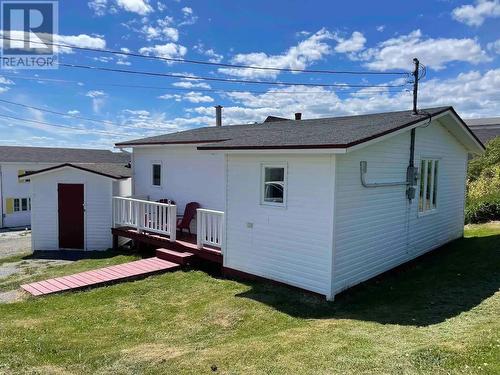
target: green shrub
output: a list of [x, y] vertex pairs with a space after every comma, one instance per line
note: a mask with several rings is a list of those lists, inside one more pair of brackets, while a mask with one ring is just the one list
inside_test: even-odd
[[485, 167], [477, 178], [471, 181], [469, 178], [465, 215], [465, 223], [481, 223], [493, 220], [500, 220], [500, 163], [497, 163], [496, 165]]
[[488, 168], [496, 165], [500, 165], [500, 136], [489, 141], [486, 145], [486, 150], [484, 154], [479, 157], [475, 158], [469, 162], [468, 171], [468, 180], [472, 182], [479, 178], [484, 170]]

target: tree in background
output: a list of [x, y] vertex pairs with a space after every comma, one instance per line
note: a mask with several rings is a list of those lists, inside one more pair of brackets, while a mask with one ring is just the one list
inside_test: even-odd
[[481, 156], [474, 159], [469, 162], [468, 172], [467, 191], [466, 213], [465, 218], [467, 223], [479, 223], [494, 220], [500, 220], [500, 137], [497, 137], [487, 143], [485, 153]]

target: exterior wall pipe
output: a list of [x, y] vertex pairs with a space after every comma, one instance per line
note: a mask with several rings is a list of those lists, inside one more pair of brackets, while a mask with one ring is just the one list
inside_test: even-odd
[[392, 182], [374, 183], [370, 183], [366, 181], [367, 163], [366, 161], [361, 161], [360, 164], [360, 177], [362, 186], [366, 187], [367, 188], [386, 187], [391, 186], [407, 186], [408, 182], [407, 181], [401, 182]]

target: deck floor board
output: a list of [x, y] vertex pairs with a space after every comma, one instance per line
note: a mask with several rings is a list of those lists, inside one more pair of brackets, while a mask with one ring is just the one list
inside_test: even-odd
[[128, 280], [134, 278], [147, 276], [155, 273], [173, 271], [180, 267], [178, 264], [154, 257], [112, 266], [104, 267], [100, 269], [87, 271], [61, 277], [53, 278], [37, 282], [21, 285], [22, 289], [34, 296], [38, 296], [80, 289], [95, 286], [100, 286], [111, 283]]

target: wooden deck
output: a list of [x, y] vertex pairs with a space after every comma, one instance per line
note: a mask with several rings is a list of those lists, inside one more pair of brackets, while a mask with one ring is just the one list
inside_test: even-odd
[[146, 277], [155, 274], [177, 270], [181, 265], [156, 257], [144, 259], [122, 264], [79, 273], [75, 274], [22, 285], [21, 288], [27, 292], [35, 296], [39, 296], [67, 291], [71, 291], [93, 287], [96, 287], [118, 282]]
[[223, 257], [220, 249], [206, 246], [201, 249], [197, 249], [196, 239], [195, 235], [186, 234], [178, 235], [176, 242], [170, 242], [169, 238], [161, 235], [145, 232], [138, 232], [135, 228], [125, 227], [121, 227], [117, 228], [112, 228], [111, 230], [114, 237], [114, 243], [117, 243], [116, 238], [118, 236], [127, 238], [148, 244], [158, 248], [162, 248], [178, 252], [188, 252], [193, 254], [197, 257], [206, 260], [220, 264], [222, 265]]

